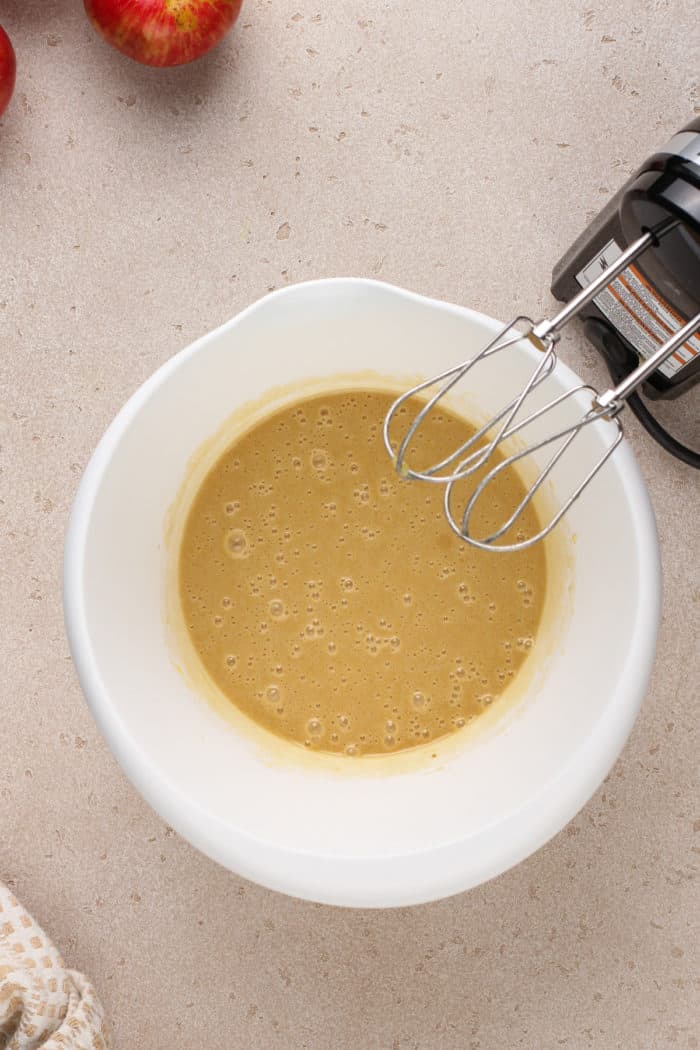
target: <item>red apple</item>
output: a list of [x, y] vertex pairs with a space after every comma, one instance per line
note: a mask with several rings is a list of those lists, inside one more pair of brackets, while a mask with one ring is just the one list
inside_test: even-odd
[[148, 65], [163, 67], [187, 63], [202, 56], [220, 41], [234, 23], [240, 11], [242, 0], [84, 0], [86, 12], [96, 29], [116, 48], [131, 58]]
[[15, 54], [11, 42], [4, 29], [0, 25], [0, 117], [3, 114], [12, 96], [15, 84], [16, 66]]

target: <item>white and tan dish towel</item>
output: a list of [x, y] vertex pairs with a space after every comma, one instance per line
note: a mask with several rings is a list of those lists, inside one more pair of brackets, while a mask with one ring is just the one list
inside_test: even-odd
[[0, 881], [0, 1050], [109, 1050], [110, 1044], [107, 1026], [102, 1007], [91, 984], [82, 974], [66, 968], [55, 946], [4, 884]]

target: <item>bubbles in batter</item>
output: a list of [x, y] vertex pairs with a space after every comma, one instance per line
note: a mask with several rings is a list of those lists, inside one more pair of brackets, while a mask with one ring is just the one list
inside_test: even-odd
[[232, 529], [227, 533], [225, 543], [225, 549], [231, 558], [247, 558], [250, 552], [247, 538], [245, 532], [241, 529]]
[[[179, 563], [181, 607], [194, 647], [210, 676], [232, 703], [258, 724], [308, 750], [330, 751], [349, 757], [396, 753], [459, 731], [495, 704], [535, 645], [546, 585], [544, 549], [539, 545], [511, 554], [480, 553], [458, 540], [444, 524], [441, 489], [398, 480], [381, 443], [382, 422], [393, 396], [380, 392], [354, 391], [314, 398], [278, 411], [247, 432], [217, 461], [195, 496], [184, 531]], [[416, 449], [429, 462], [437, 461], [468, 438], [474, 428], [443, 410], [422, 428]], [[499, 475], [479, 528], [502, 518], [502, 507], [517, 505], [526, 490], [512, 469]], [[530, 506], [523, 527], [537, 531], [536, 511]]]

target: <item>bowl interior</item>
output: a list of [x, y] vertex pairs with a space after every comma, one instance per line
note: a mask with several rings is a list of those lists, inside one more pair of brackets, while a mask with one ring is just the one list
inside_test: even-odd
[[[366, 767], [347, 774], [328, 766], [279, 761], [225, 723], [189, 686], [173, 662], [163, 615], [164, 523], [193, 453], [240, 406], [279, 386], [367, 370], [402, 379], [433, 374], [470, 356], [498, 327], [487, 318], [372, 282], [338, 280], [297, 286], [270, 296], [169, 362], [133, 397], [104, 437], [85, 475], [73, 511], [66, 553], [66, 616], [71, 644], [85, 694], [116, 756], [154, 807], [192, 842], [229, 867], [275, 888], [334, 903], [395, 904], [427, 899], [468, 887], [522, 858], [567, 821], [599, 784], [623, 744], [642, 697], [651, 665], [658, 614], [658, 563], [653, 517], [634, 460], [623, 445], [569, 514], [568, 571], [561, 576], [556, 615], [536, 645], [523, 697], [489, 731], [466, 733], [460, 746], [439, 751], [438, 760], [421, 768], [383, 776]], [[532, 369], [533, 349], [518, 345], [505, 361], [490, 361], [458, 402], [471, 414], [490, 414]], [[592, 430], [571, 450], [568, 470], [559, 474], [553, 496], [599, 447], [604, 437]], [[576, 381], [561, 365], [551, 381], [562, 391]]]

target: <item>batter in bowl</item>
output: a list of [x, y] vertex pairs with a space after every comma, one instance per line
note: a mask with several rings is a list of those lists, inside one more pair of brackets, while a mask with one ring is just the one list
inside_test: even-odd
[[[477, 551], [458, 539], [447, 527], [442, 509], [443, 487], [399, 480], [383, 448], [380, 430], [395, 395], [377, 391], [350, 390], [298, 401], [265, 418], [239, 437], [214, 464], [195, 496], [185, 524], [179, 556], [179, 594], [186, 630], [209, 677], [240, 711], [272, 733], [310, 749], [353, 755], [384, 754], [419, 746], [459, 730], [497, 701], [533, 647], [544, 603], [546, 576], [544, 544], [510, 554]], [[417, 454], [434, 463], [469, 437], [474, 427], [444, 409], [429, 415], [417, 438]], [[499, 525], [525, 494], [525, 485], [514, 468], [501, 473], [481, 511], [480, 528]], [[538, 531], [536, 510], [530, 505], [521, 526], [525, 533]]]

